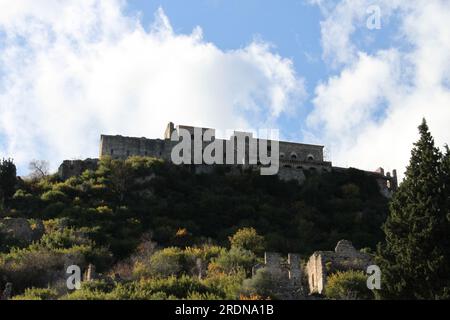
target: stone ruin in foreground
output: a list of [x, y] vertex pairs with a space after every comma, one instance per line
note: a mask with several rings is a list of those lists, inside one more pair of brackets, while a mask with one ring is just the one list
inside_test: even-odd
[[312, 254], [306, 264], [302, 265], [299, 254], [288, 254], [287, 261], [283, 260], [281, 254], [277, 253], [265, 252], [265, 264], [255, 266], [253, 274], [259, 269], [264, 268], [278, 281], [279, 287], [275, 289], [279, 293], [279, 297], [284, 300], [288, 300], [307, 299], [310, 294], [323, 294], [326, 287], [326, 280], [329, 275], [338, 271], [359, 270], [366, 272], [368, 266], [373, 265], [373, 257], [369, 254], [361, 252], [355, 249], [350, 241], [342, 240], [338, 242], [334, 251], [317, 251]]
[[[299, 254], [288, 254], [287, 259], [285, 261], [280, 253], [268, 252], [265, 253], [265, 260], [263, 264], [254, 266], [253, 270], [253, 277], [257, 271], [263, 268], [270, 274], [277, 286], [273, 289], [279, 299], [284, 300], [299, 300], [308, 299], [315, 294], [323, 294], [326, 287], [326, 280], [329, 275], [337, 271], [358, 270], [366, 272], [367, 267], [373, 264], [373, 257], [369, 254], [363, 253], [355, 249], [349, 240], [340, 240], [334, 251], [318, 251], [313, 253], [306, 264], [303, 266]], [[103, 279], [113, 283], [113, 279], [96, 274], [95, 267], [90, 263], [83, 277], [83, 281], [87, 282], [97, 279]], [[0, 292], [0, 300], [6, 300], [10, 299], [13, 288], [13, 283], [6, 283], [4, 290]], [[70, 256], [67, 256], [66, 268], [74, 263]], [[115, 275], [115, 281], [121, 281], [120, 276]], [[61, 277], [66, 276], [63, 271]]]

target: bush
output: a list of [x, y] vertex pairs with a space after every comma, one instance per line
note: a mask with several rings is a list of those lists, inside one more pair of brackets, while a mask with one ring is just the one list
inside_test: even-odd
[[55, 300], [58, 298], [58, 294], [55, 290], [48, 288], [29, 288], [27, 289], [26, 289], [24, 294], [15, 296], [14, 295], [13, 300]]
[[149, 276], [164, 278], [181, 275], [183, 268], [184, 257], [183, 252], [181, 249], [175, 247], [171, 247], [156, 252], [151, 256], [148, 264], [144, 261], [140, 261], [136, 262], [133, 273], [135, 277], [151, 277]]
[[267, 269], [264, 268], [257, 270], [255, 275], [250, 279], [246, 279], [243, 283], [243, 293], [247, 296], [257, 296], [265, 298], [276, 299], [280, 298], [279, 284], [282, 279], [282, 274], [280, 273], [269, 272]]
[[[25, 249], [13, 249], [10, 253], [0, 255], [0, 280], [5, 278], [7, 282], [12, 282], [14, 286], [13, 291], [20, 294], [25, 289], [29, 287], [43, 287], [63, 276], [64, 272], [65, 258], [65, 254], [53, 251], [46, 248], [27, 248]], [[80, 258], [74, 258], [74, 264], [82, 264]]]
[[232, 247], [229, 251], [225, 251], [221, 253], [218, 257], [213, 260], [208, 267], [209, 272], [214, 273], [221, 272], [219, 273], [232, 274], [238, 272], [245, 269], [246, 274], [250, 276], [252, 268], [257, 262], [255, 254], [251, 251], [236, 247]]
[[237, 231], [233, 236], [229, 237], [230, 242], [232, 247], [240, 248], [242, 249], [251, 251], [256, 254], [260, 254], [264, 252], [265, 248], [264, 241], [264, 237], [260, 236], [254, 228], [244, 228]]
[[219, 292], [223, 295], [224, 299], [230, 300], [234, 300], [238, 298], [240, 291], [241, 293], [242, 284], [246, 276], [245, 272], [242, 270], [228, 275], [219, 273], [215, 274], [210, 274], [207, 278], [202, 281], [207, 287], [213, 288]]
[[367, 277], [363, 271], [358, 271], [351, 270], [343, 272], [338, 272], [333, 274], [328, 277], [324, 294], [327, 298], [331, 299], [348, 300], [369, 300], [374, 299], [374, 295], [372, 291], [367, 288]]
[[42, 200], [50, 202], [58, 202], [56, 201], [64, 202], [68, 199], [67, 198], [66, 194], [60, 191], [56, 190], [51, 190], [46, 192], [41, 196], [41, 198]]

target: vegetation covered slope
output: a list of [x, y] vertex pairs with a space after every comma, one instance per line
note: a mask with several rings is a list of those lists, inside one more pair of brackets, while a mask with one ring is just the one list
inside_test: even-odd
[[89, 236], [96, 244], [109, 247], [116, 258], [120, 259], [129, 255], [137, 245], [143, 233], [151, 232], [154, 240], [163, 246], [197, 244], [210, 239], [219, 244], [224, 244], [228, 236], [241, 227], [253, 227], [266, 237], [268, 250], [309, 254], [316, 249], [331, 248], [342, 238], [351, 239], [357, 247], [375, 247], [382, 235], [380, 228], [386, 217], [388, 201], [380, 195], [376, 181], [361, 171], [351, 169], [344, 173], [331, 173], [309, 177], [303, 187], [294, 182], [287, 183], [280, 181], [274, 176], [260, 176], [256, 173], [246, 172], [241, 175], [230, 175], [220, 168], [213, 174], [197, 175], [190, 172], [189, 168], [169, 165], [155, 159], [134, 157], [125, 161], [104, 159], [96, 172], [87, 171], [78, 177], [74, 177], [62, 182], [56, 176], [34, 181], [22, 181], [18, 186], [3, 215], [47, 220], [64, 217], [67, 226], [89, 229]]
[[[253, 227], [265, 239], [264, 244], [252, 253], [261, 258], [263, 250], [300, 253], [306, 257], [316, 250], [333, 248], [337, 241], [344, 238], [352, 240], [356, 247], [375, 247], [382, 237], [381, 226], [387, 215], [387, 199], [380, 195], [376, 181], [361, 171], [351, 169], [343, 173], [331, 173], [309, 176], [305, 184], [300, 186], [295, 182], [282, 182], [275, 176], [261, 176], [253, 172], [244, 172], [240, 175], [229, 174], [226, 168], [217, 168], [215, 173], [196, 175], [188, 167], [174, 166], [153, 158], [135, 157], [125, 161], [103, 158], [96, 172], [86, 171], [80, 176], [61, 181], [56, 175], [30, 180], [17, 180], [8, 197], [4, 197], [1, 213], [3, 217], [26, 218], [32, 226], [37, 221], [44, 221], [45, 232], [40, 239], [31, 243], [9, 238], [7, 233], [1, 232], [0, 276], [6, 281], [15, 282], [15, 289], [20, 291], [32, 286], [41, 286], [60, 276], [68, 256], [83, 267], [92, 262], [100, 272], [111, 272], [112, 266], [117, 265], [139, 252], [140, 245], [150, 238], [162, 248], [200, 248], [206, 246], [219, 246], [215, 255], [219, 258], [221, 250], [228, 250], [228, 237], [244, 227]], [[256, 256], [247, 257], [234, 250], [226, 253], [244, 260], [243, 265], [247, 265], [247, 275], [251, 268], [251, 264], [256, 262]], [[11, 162], [5, 161], [8, 168]], [[38, 266], [32, 266], [38, 260]]]

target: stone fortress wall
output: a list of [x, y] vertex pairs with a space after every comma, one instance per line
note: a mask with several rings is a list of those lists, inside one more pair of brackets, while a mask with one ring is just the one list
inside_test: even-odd
[[[167, 125], [163, 139], [153, 139], [133, 137], [127, 137], [119, 135], [101, 135], [99, 157], [109, 156], [115, 159], [125, 159], [132, 156], [146, 156], [160, 158], [170, 163], [172, 148], [180, 142], [170, 140], [173, 133], [177, 134], [181, 128], [190, 132], [193, 137], [196, 128], [191, 126], [176, 126], [171, 122]], [[344, 168], [333, 167], [331, 162], [324, 160], [324, 146], [283, 141], [279, 141], [279, 167], [278, 177], [283, 180], [297, 180], [300, 184], [305, 180], [305, 176], [309, 173], [322, 173], [334, 171], [348, 170]], [[64, 161], [59, 170], [61, 178], [66, 179], [71, 176], [79, 174], [85, 170], [91, 170], [97, 163], [98, 159], [88, 159], [83, 161], [79, 160], [72, 160]], [[397, 187], [397, 177], [394, 169], [392, 177], [381, 168], [374, 172], [368, 172], [376, 177], [382, 193], [389, 197]], [[211, 138], [222, 143], [224, 153], [223, 158], [225, 163], [225, 152], [230, 144], [234, 147], [234, 158], [236, 162], [237, 146], [234, 139], [240, 136], [246, 137], [246, 163], [248, 168], [248, 157], [250, 141], [258, 143], [258, 139], [253, 137], [252, 133], [235, 131], [229, 140]], [[211, 170], [210, 166], [202, 165], [196, 165], [196, 172], [202, 172], [206, 173]], [[193, 138], [192, 137], [191, 159], [194, 158]], [[203, 150], [207, 145], [211, 142], [203, 142]], [[267, 141], [268, 149], [271, 150], [271, 142]], [[204, 133], [208, 128], [198, 128]], [[260, 165], [252, 165], [253, 168]]]
[[[131, 156], [149, 156], [161, 158], [167, 161], [171, 161], [171, 154], [172, 148], [179, 142], [174, 142], [169, 139], [174, 131], [179, 132], [180, 129], [184, 129], [190, 132], [193, 137], [195, 127], [189, 126], [179, 126], [175, 127], [173, 123], [168, 123], [165, 133], [164, 139], [153, 139], [105, 135], [101, 135], [100, 150], [100, 157], [107, 156], [117, 159], [125, 159]], [[280, 163], [280, 167], [322, 171], [331, 171], [331, 162], [324, 161], [323, 154], [323, 146], [290, 142], [279, 141]], [[253, 133], [235, 131], [229, 140], [217, 139], [212, 139], [222, 142], [224, 153], [228, 144], [232, 143], [231, 139], [241, 136], [247, 137], [246, 144], [250, 144], [250, 139], [257, 143], [261, 139], [253, 138]], [[211, 142], [203, 142], [203, 147], [205, 147]], [[246, 159], [248, 159], [248, 146], [246, 149]], [[209, 128], [201, 128], [203, 132]], [[234, 148], [236, 153], [236, 142]], [[270, 140], [268, 143], [270, 149]]]

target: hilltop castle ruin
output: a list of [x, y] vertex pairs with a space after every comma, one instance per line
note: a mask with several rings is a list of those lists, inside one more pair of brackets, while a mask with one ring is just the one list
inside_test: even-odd
[[[193, 137], [195, 131], [199, 129], [203, 132], [212, 129], [180, 125], [175, 127], [174, 123], [169, 123], [166, 128], [163, 139], [154, 139], [131, 137], [116, 135], [101, 135], [100, 142], [100, 158], [108, 156], [114, 159], [126, 159], [132, 156], [146, 156], [159, 158], [171, 163], [171, 154], [173, 147], [179, 142], [171, 140], [172, 135], [183, 129], [189, 131]], [[331, 161], [324, 161], [324, 146], [284, 141], [279, 141], [279, 178], [283, 180], [296, 180], [301, 183], [305, 180], [305, 174], [312, 173], [323, 173], [346, 170], [345, 168], [333, 167]], [[86, 170], [93, 170], [97, 165], [98, 159], [88, 159], [84, 160], [65, 160], [58, 170], [62, 179], [79, 174]], [[367, 172], [377, 179], [382, 193], [388, 196], [397, 188], [397, 178], [395, 169], [392, 176], [381, 168], [374, 172]], [[246, 159], [242, 165], [246, 167], [260, 167], [259, 160], [256, 165], [248, 165], [248, 147], [250, 142], [262, 140], [254, 137], [252, 133], [235, 131], [229, 139], [216, 139], [214, 134], [212, 140], [223, 145], [223, 151], [230, 142], [236, 148], [234, 141], [238, 137], [245, 137], [245, 147]], [[212, 166], [202, 165], [195, 165], [195, 172], [210, 172]], [[267, 147], [270, 154], [272, 141], [267, 140]], [[204, 149], [210, 142], [203, 142]], [[194, 157], [193, 150], [190, 157]]]

